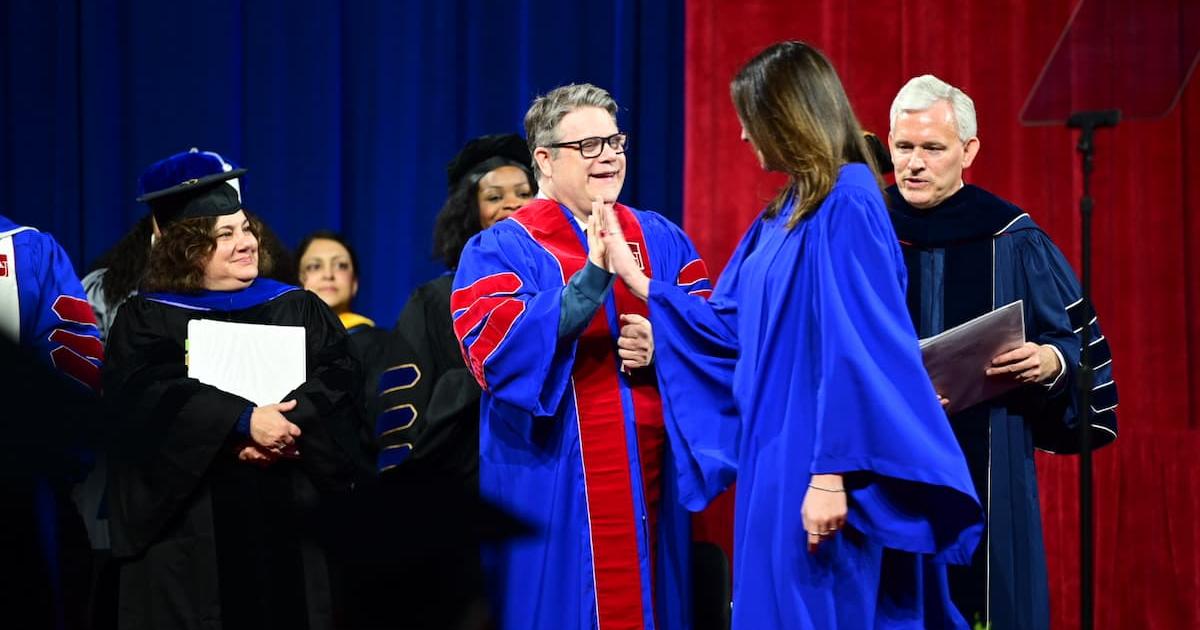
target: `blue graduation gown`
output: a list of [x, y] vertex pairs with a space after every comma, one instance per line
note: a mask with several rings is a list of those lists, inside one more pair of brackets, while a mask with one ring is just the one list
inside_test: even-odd
[[[620, 313], [646, 313], [646, 306], [618, 282], [578, 339], [558, 340], [561, 294], [567, 280], [586, 263], [586, 237], [567, 210], [551, 200], [538, 200], [470, 240], [463, 252], [453, 285], [451, 309], [466, 363], [482, 387], [479, 473], [481, 494], [539, 528], [540, 536], [483, 550], [491, 598], [502, 628], [690, 628], [689, 520], [665, 471], [673, 470], [674, 453], [665, 447], [661, 406], [652, 369], [622, 373], [616, 351]], [[626, 237], [649, 274], [703, 296], [710, 290], [705, 266], [684, 234], [661, 216], [616, 205]]]
[[[735, 511], [733, 627], [790, 629], [962, 627], [964, 622], [948, 601], [944, 562], [965, 562], [979, 539], [982, 515], [964, 460], [922, 366], [915, 334], [904, 307], [905, 268], [877, 185], [864, 164], [843, 166], [834, 188], [815, 213], [788, 230], [789, 205], [774, 218], [759, 218], [742, 239], [708, 304], [696, 303], [664, 283], [652, 280], [650, 301], [668, 429], [691, 455], [690, 470], [680, 470], [697, 501], [712, 492], [730, 467], [729, 445], [736, 444], [737, 491]], [[807, 553], [801, 510], [811, 474], [844, 473], [850, 507], [846, 527], [812, 554]]]
[[1111, 367], [1111, 352], [1095, 318], [1085, 316], [1081, 290], [1071, 267], [1049, 238], [1021, 209], [978, 187], [967, 185], [931, 211], [908, 206], [895, 186], [888, 189], [892, 220], [901, 243], [910, 277], [907, 299], [911, 317], [921, 337], [933, 335], [1012, 301], [1023, 299], [1027, 340], [1057, 347], [1067, 365], [1056, 386], [1029, 385], [998, 399], [958, 412], [950, 420], [963, 449], [988, 517], [984, 545], [980, 545], [969, 567], [951, 569], [952, 595], [964, 614], [991, 622], [995, 628], [1049, 628], [1049, 597], [1033, 449], [1070, 454], [1078, 451], [1077, 369], [1080, 359], [1082, 325], [1090, 319], [1092, 364], [1097, 366], [1091, 402], [1092, 443], [1099, 448], [1115, 439], [1117, 395]]

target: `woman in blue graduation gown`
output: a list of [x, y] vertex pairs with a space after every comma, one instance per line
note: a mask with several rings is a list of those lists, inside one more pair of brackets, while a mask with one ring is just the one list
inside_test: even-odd
[[[323, 554], [305, 532], [304, 515], [316, 507], [322, 494], [342, 491], [369, 465], [357, 450], [355, 392], [360, 385], [357, 367], [346, 351], [346, 331], [315, 294], [259, 277], [269, 262], [258, 246], [259, 222], [243, 212], [236, 188], [227, 182], [242, 171], [225, 171], [205, 154], [184, 153], [152, 166], [141, 182], [161, 235], [152, 252], [141, 292], [123, 305], [110, 333], [104, 376], [105, 396], [114, 413], [109, 500], [113, 554], [120, 564], [119, 627], [126, 629], [215, 628], [330, 628], [333, 623], [329, 568]], [[278, 404], [258, 406], [241, 397], [187, 377], [187, 323], [197, 319], [304, 327], [307, 379]]]
[[966, 561], [979, 540], [982, 514], [964, 460], [924, 369], [904, 301], [905, 269], [863, 136], [834, 70], [819, 52], [797, 41], [767, 48], [741, 70], [732, 83], [733, 100], [748, 139], [765, 169], [786, 172], [790, 181], [745, 234], [708, 303], [639, 273], [615, 221], [607, 221], [609, 260], [635, 294], [647, 297], [655, 335], [658, 373], [672, 446], [691, 455], [676, 468], [682, 495], [701, 505], [733, 466], [737, 469], [734, 554], [734, 627], [811, 629], [966, 627], [948, 598], [944, 563]]

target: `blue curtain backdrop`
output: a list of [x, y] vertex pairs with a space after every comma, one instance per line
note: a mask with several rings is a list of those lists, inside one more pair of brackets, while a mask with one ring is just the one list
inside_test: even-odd
[[632, 135], [624, 201], [661, 212], [677, 222], [682, 214], [683, 0], [619, 0], [602, 3], [460, 0], [413, 2], [378, 0], [214, 0], [187, 2], [152, 0], [5, 0], [0, 18], [0, 122], [0, 213], [54, 234], [72, 256], [80, 275], [146, 211], [134, 201], [137, 176], [148, 163], [194, 146], [219, 152], [250, 171], [243, 180], [244, 201], [292, 246], [308, 231], [324, 227], [344, 232], [358, 249], [364, 280], [355, 309], [390, 327], [412, 288], [444, 271], [431, 257], [431, 224], [446, 194], [444, 165], [467, 139], [484, 133], [521, 132], [523, 114], [532, 97], [564, 83], [590, 81], [611, 90], [621, 105], [620, 125]]

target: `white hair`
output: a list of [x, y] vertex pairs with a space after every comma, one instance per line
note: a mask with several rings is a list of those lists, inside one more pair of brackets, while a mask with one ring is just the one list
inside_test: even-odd
[[977, 126], [975, 108], [972, 99], [961, 90], [930, 74], [926, 74], [910, 79], [898, 92], [892, 104], [890, 114], [890, 124], [893, 129], [901, 112], [925, 111], [940, 101], [948, 102], [952, 110], [959, 138], [964, 142], [977, 135]]

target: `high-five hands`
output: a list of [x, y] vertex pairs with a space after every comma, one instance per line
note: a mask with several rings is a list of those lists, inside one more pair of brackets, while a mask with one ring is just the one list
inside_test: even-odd
[[628, 245], [613, 207], [602, 203], [598, 197], [593, 203], [592, 219], [598, 221], [598, 232], [604, 244], [608, 270], [618, 275], [636, 297], [647, 300], [649, 289], [649, 279], [642, 270]]
[[603, 214], [604, 205], [601, 197], [596, 197], [592, 203], [592, 211], [589, 217], [586, 233], [588, 244], [588, 261], [598, 267], [613, 272], [608, 264], [606, 252], [606, 242], [603, 238]]

